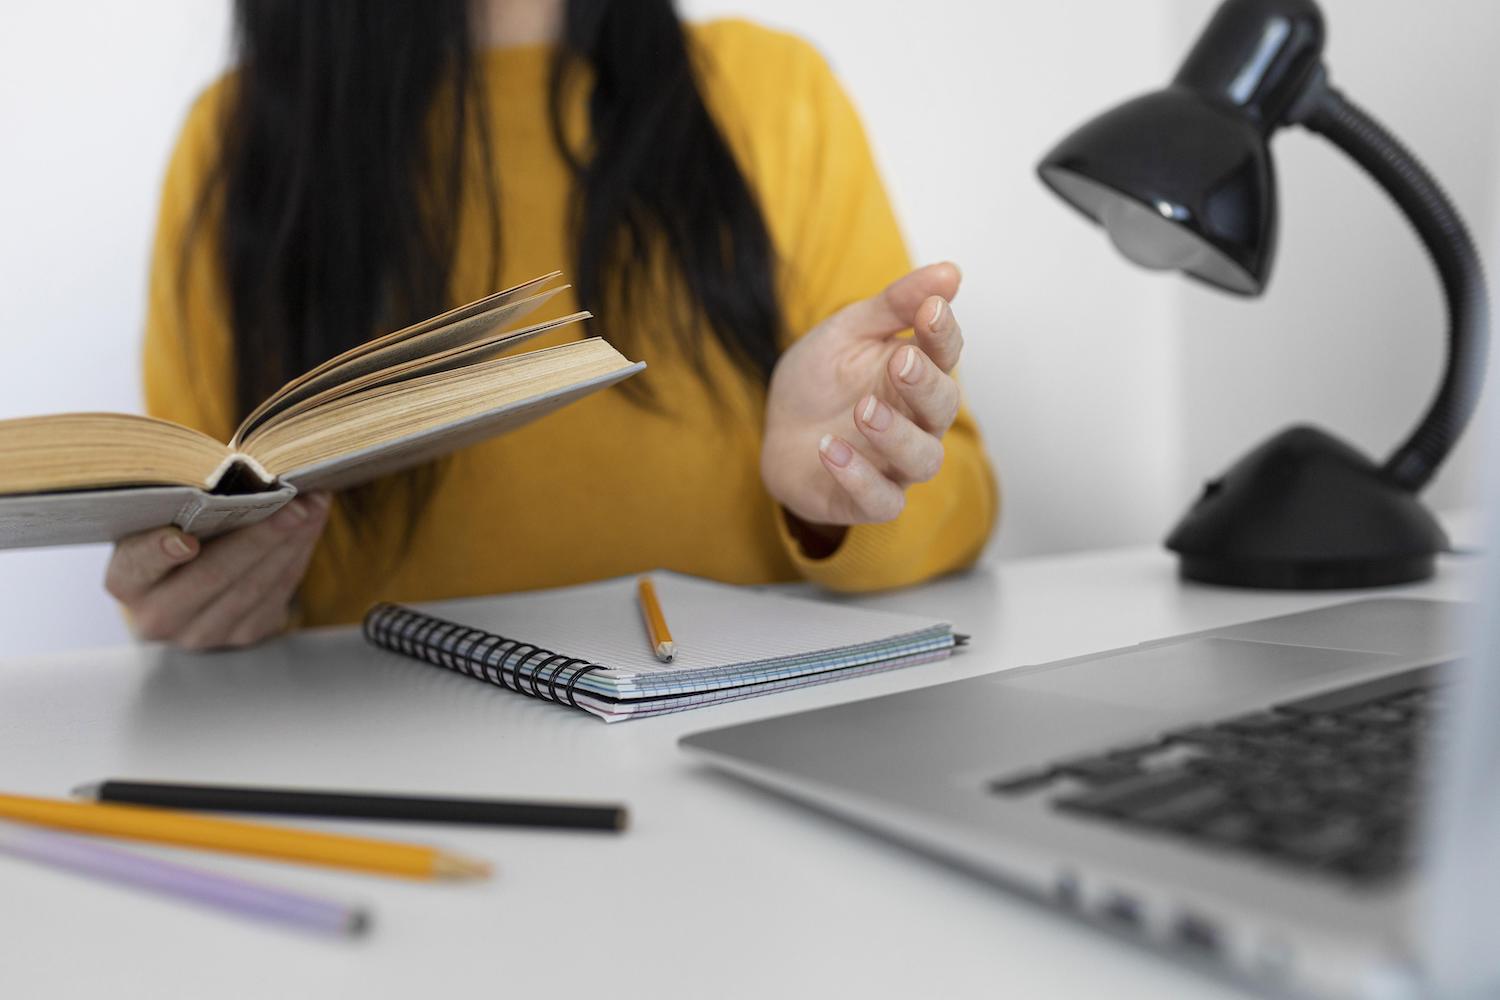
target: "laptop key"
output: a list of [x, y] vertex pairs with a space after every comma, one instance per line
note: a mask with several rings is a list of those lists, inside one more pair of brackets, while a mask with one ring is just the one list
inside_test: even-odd
[[1262, 823], [1258, 817], [1248, 811], [1222, 811], [1192, 828], [1190, 832], [1195, 837], [1230, 846], [1247, 845], [1255, 841], [1262, 828]]
[[1123, 816], [1173, 799], [1185, 793], [1205, 786], [1208, 782], [1199, 776], [1175, 772], [1147, 772], [1137, 777], [1114, 783], [1098, 789], [1056, 800], [1055, 805], [1060, 809], [1111, 816]]
[[1351, 855], [1360, 849], [1368, 839], [1368, 830], [1357, 820], [1346, 816], [1321, 822], [1298, 831], [1272, 837], [1266, 845], [1273, 851], [1304, 862], [1320, 865], [1331, 864]]
[[1049, 769], [1027, 772], [995, 779], [988, 783], [987, 788], [992, 793], [1009, 796], [1026, 794], [1040, 789], [1052, 783], [1055, 777], [1055, 771]]
[[1161, 753], [1168, 749], [1168, 743], [1164, 740], [1154, 740], [1148, 743], [1121, 747], [1107, 751], [1103, 756], [1110, 759], [1138, 761], [1150, 756]]
[[1332, 767], [1309, 773], [1302, 779], [1301, 784], [1312, 793], [1329, 799], [1366, 798], [1378, 798], [1386, 785], [1366, 770], [1349, 767]]
[[1195, 726], [1165, 733], [1163, 738], [1172, 743], [1218, 747], [1242, 747], [1246, 741], [1244, 736], [1210, 726]]
[[1214, 728], [1237, 733], [1246, 733], [1251, 734], [1269, 732], [1291, 728], [1297, 724], [1294, 718], [1270, 712], [1260, 712], [1231, 718], [1217, 724]]
[[1203, 785], [1185, 791], [1169, 799], [1121, 813], [1123, 819], [1151, 827], [1174, 828], [1193, 825], [1203, 821], [1230, 803], [1230, 794], [1220, 785]]
[[1251, 758], [1235, 756], [1225, 757], [1210, 755], [1188, 760], [1183, 766], [1191, 772], [1220, 780], [1238, 787], [1280, 783], [1287, 779], [1287, 770], [1276, 761], [1264, 758]]
[[1362, 881], [1374, 881], [1389, 878], [1407, 866], [1410, 860], [1408, 847], [1403, 836], [1386, 834], [1369, 840], [1334, 863], [1334, 868]]
[[1280, 785], [1253, 788], [1247, 791], [1244, 800], [1247, 806], [1254, 811], [1275, 819], [1294, 820], [1319, 813], [1319, 802], [1318, 797], [1294, 785]]
[[1107, 784], [1138, 776], [1143, 772], [1132, 760], [1113, 758], [1106, 756], [1061, 763], [1055, 767], [1054, 773], [1060, 776], [1075, 778], [1091, 784]]
[[1306, 718], [1296, 729], [1297, 734], [1303, 738], [1320, 742], [1329, 742], [1350, 741], [1363, 736], [1365, 731], [1357, 725], [1353, 725], [1337, 716], [1327, 715], [1314, 715]]
[[1352, 724], [1368, 729], [1381, 729], [1405, 726], [1409, 721], [1409, 716], [1398, 709], [1387, 707], [1383, 704], [1375, 704], [1345, 714], [1345, 718]]

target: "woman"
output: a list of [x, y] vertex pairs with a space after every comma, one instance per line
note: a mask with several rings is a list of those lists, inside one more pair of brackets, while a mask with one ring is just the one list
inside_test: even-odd
[[304, 496], [266, 522], [205, 542], [167, 528], [120, 541], [106, 579], [143, 636], [194, 648], [250, 645], [289, 625], [355, 621], [374, 599], [410, 601], [561, 585], [660, 566], [741, 584], [803, 578], [845, 591], [905, 585], [972, 562], [997, 515], [996, 486], [952, 375], [963, 341], [951, 306], [961, 275], [951, 263], [912, 270], [855, 112], [824, 63], [804, 42], [738, 21], [683, 27], [668, 0], [507, 0], [364, 4], [351, 0], [239, 0], [237, 70], [195, 103], [167, 171], [158, 227], [144, 352], [149, 411], [225, 439], [243, 414], [283, 382], [350, 345], [558, 267], [577, 285], [576, 304], [599, 317], [537, 346], [593, 333], [651, 365], [645, 376], [437, 464], [338, 496]]

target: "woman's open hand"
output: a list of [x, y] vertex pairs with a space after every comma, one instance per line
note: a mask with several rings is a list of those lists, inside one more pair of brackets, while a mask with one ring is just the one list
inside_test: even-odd
[[[796, 518], [810, 526], [840, 526], [892, 520], [902, 511], [907, 486], [933, 478], [944, 460], [941, 438], [958, 414], [959, 388], [950, 373], [959, 359], [963, 335], [949, 303], [957, 291], [962, 277], [956, 265], [945, 263], [922, 267], [891, 284], [880, 294], [841, 309], [793, 345], [779, 360], [770, 382], [761, 468], [763, 480], [772, 497]], [[897, 336], [911, 327], [915, 339]]]
[[291, 602], [325, 524], [329, 506], [328, 494], [311, 494], [292, 501], [267, 520], [203, 543], [176, 528], [154, 529], [121, 539], [116, 545], [106, 573], [106, 590], [123, 604], [141, 638], [168, 641], [180, 647], [193, 650], [248, 646], [280, 632], [288, 622]]

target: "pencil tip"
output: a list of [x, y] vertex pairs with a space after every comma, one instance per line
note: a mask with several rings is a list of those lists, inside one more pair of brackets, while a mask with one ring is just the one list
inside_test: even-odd
[[440, 854], [434, 859], [433, 872], [436, 877], [455, 880], [484, 879], [491, 877], [493, 870], [490, 864], [482, 860], [450, 854]]
[[70, 795], [75, 798], [82, 799], [97, 799], [100, 787], [100, 783], [89, 783], [76, 786], [71, 790]]

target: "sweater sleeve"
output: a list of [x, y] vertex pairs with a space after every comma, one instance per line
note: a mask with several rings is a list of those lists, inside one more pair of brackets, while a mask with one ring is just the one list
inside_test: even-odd
[[[786, 317], [793, 336], [799, 336], [843, 306], [874, 294], [911, 269], [911, 261], [856, 110], [826, 63], [810, 46], [800, 42], [799, 93], [786, 117], [787, 161], [802, 183], [789, 179], [781, 190], [794, 209], [772, 226], [781, 233]], [[802, 551], [778, 511], [778, 532], [795, 567], [804, 578], [835, 590], [860, 591], [908, 585], [973, 564], [987, 541], [998, 513], [998, 489], [973, 417], [965, 406], [943, 439], [946, 459], [936, 478], [908, 489], [905, 510], [892, 522], [851, 527], [835, 552], [815, 559]]]
[[203, 189], [213, 170], [217, 146], [217, 117], [223, 81], [202, 94], [189, 111], [168, 164], [161, 194], [150, 266], [142, 358], [146, 412], [202, 432], [226, 442], [235, 430], [230, 327], [218, 253], [218, 230], [215, 199], [203, 200]]

